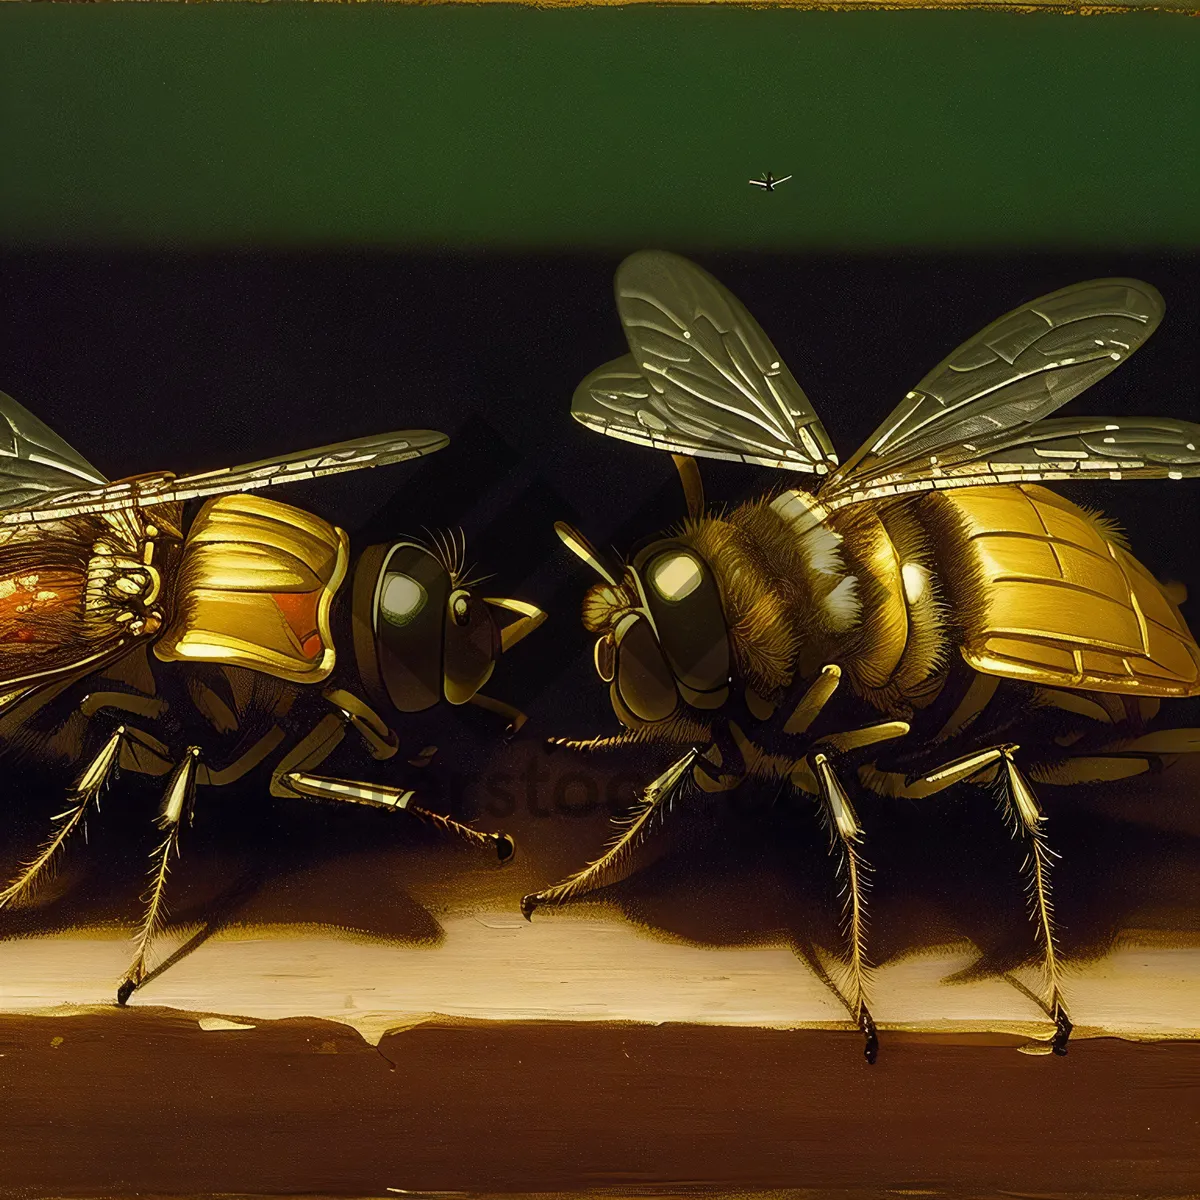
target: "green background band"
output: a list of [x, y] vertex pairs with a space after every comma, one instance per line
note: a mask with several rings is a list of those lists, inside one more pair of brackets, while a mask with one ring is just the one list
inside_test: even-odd
[[[1200, 242], [1200, 26], [1169, 13], [1084, 16], [974, 12], [803, 12], [689, 7], [543, 10], [494, 6], [120, 5], [0, 5], [0, 243], [151, 246], [495, 246], [520, 250], [560, 247], [802, 248], [1195, 246]], [[769, 196], [746, 183], [766, 169], [796, 177]]]

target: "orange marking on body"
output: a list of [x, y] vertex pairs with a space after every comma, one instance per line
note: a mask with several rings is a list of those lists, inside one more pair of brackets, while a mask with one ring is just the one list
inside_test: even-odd
[[305, 593], [273, 593], [273, 598], [299, 643], [303, 654], [311, 660], [323, 651], [323, 642], [317, 628], [317, 614], [321, 591]]
[[[0, 576], [0, 642], [27, 644], [35, 642], [51, 642], [59, 640], [58, 624], [78, 616], [82, 579], [73, 573], [61, 571], [25, 572]], [[29, 618], [44, 618], [33, 622]]]

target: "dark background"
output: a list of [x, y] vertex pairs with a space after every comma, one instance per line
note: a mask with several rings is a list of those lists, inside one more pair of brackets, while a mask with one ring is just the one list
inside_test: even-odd
[[[569, 419], [570, 394], [583, 374], [624, 349], [610, 290], [618, 255], [12, 252], [0, 259], [0, 327], [6, 332], [3, 385], [113, 478], [152, 469], [205, 469], [386, 429], [416, 426], [446, 430], [451, 446], [424, 461], [279, 490], [276, 495], [344, 525], [358, 541], [461, 525], [472, 561], [495, 576], [485, 590], [532, 600], [550, 612], [549, 622], [501, 664], [487, 692], [524, 706], [532, 720], [515, 743], [504, 745], [495, 719], [473, 710], [427, 714], [401, 730], [408, 751], [434, 741], [442, 750], [425, 779], [431, 804], [519, 835], [522, 859], [500, 886], [506, 903], [584, 863], [608, 838], [607, 817], [664, 764], [661, 751], [579, 761], [539, 749], [547, 734], [586, 735], [615, 729], [577, 612], [588, 574], [559, 545], [551, 523], [565, 518], [617, 549], [682, 517], [681, 492], [668, 456], [596, 437]], [[1165, 322], [1138, 355], [1072, 405], [1079, 412], [1196, 417], [1200, 275], [1194, 255], [1117, 253], [1081, 255], [695, 255], [753, 310], [810, 396], [844, 458], [903, 393], [959, 342], [1017, 303], [1083, 278], [1122, 274], [1152, 281], [1168, 301]], [[406, 878], [448, 872], [474, 887], [479, 861], [383, 814], [268, 800], [261, 780], [205, 793], [179, 874], [177, 919], [322, 920], [386, 936], [438, 941], [437, 918], [403, 891]], [[808, 801], [742, 797], [681, 816], [652, 839], [644, 871], [608, 894], [637, 920], [700, 941], [746, 941], [787, 932], [798, 946], [839, 943], [831, 871]], [[1032, 947], [1015, 872], [1020, 860], [985, 792], [963, 788], [925, 805], [861, 798], [875, 878], [873, 948], [876, 959], [952, 936], [972, 936], [991, 970], [1018, 962]], [[1055, 876], [1068, 953], [1100, 953], [1127, 926], [1195, 929], [1200, 829], [1186, 767], [1107, 789], [1041, 789], [1064, 860]], [[86, 847], [73, 845], [55, 902], [9, 921], [28, 931], [87, 921], [133, 919], [158, 783], [126, 778]], [[1160, 577], [1181, 580], [1200, 596], [1196, 533], [1200, 493], [1192, 483], [1103, 483], [1063, 489], [1120, 520], [1142, 560]], [[26, 851], [58, 803], [50, 781], [37, 781], [30, 801], [6, 811], [6, 860]], [[739, 498], [779, 481], [771, 471], [703, 463], [711, 503]], [[346, 871], [344, 860], [390, 848], [383, 861], [394, 904], [379, 906], [372, 875]], [[1165, 705], [1163, 727], [1195, 720], [1190, 701]]]

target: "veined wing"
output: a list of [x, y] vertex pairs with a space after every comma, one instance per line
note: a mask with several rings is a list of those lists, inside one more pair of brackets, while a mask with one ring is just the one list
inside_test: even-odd
[[822, 501], [847, 503], [846, 496], [867, 493], [883, 479], [901, 477], [912, 484], [936, 478], [935, 467], [960, 447], [1033, 426], [1115, 368], [1151, 335], [1165, 311], [1162, 298], [1151, 285], [1128, 279], [1105, 279], [1076, 284], [1034, 301], [1000, 318], [960, 347], [920, 381], [849, 461], [833, 474], [822, 489]]
[[675, 409], [669, 421], [658, 417], [656, 393], [631, 354], [593, 370], [577, 387], [572, 403], [572, 414], [577, 421], [594, 431], [617, 439], [677, 454], [740, 461], [752, 464], [812, 471], [812, 466], [805, 467], [764, 446], [756, 454], [753, 447], [731, 444], [726, 432], [714, 428], [712, 417], [702, 411], [693, 414]]
[[591, 373], [574, 393], [572, 414], [589, 428], [636, 443], [690, 455], [728, 459], [810, 473], [826, 473], [837, 461], [828, 437], [806, 396], [754, 318], [722, 285], [690, 261], [666, 252], [651, 251], [636, 253], [621, 264], [616, 277], [617, 304], [632, 354]]
[[8, 395], [0, 392], [0, 511], [23, 508], [55, 494], [77, 490], [82, 484], [105, 485], [106, 478], [40, 420]]
[[448, 436], [436, 431], [410, 430], [374, 435], [235, 467], [177, 477], [167, 472], [129, 479], [90, 490], [77, 491], [0, 514], [0, 523], [17, 524], [50, 521], [86, 513], [108, 512], [236, 492], [255, 491], [288, 483], [408, 460], [432, 453], [448, 444]]
[[822, 502], [831, 510], [861, 501], [920, 491], [1002, 483], [1028, 483], [1067, 480], [1179, 479], [1200, 476], [1200, 425], [1163, 418], [1047, 418], [1024, 429], [966, 443], [929, 463], [922, 459], [916, 471], [901, 469], [880, 475], [853, 490], [844, 485]]

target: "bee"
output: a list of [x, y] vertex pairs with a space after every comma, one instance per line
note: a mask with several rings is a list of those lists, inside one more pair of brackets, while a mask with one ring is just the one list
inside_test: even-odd
[[[163, 916], [164, 885], [185, 818], [190, 822], [198, 788], [229, 785], [271, 762], [270, 794], [401, 810], [508, 860], [515, 845], [506, 834], [480, 832], [416, 803], [413, 789], [313, 773], [345, 740], [377, 761], [392, 759], [400, 748], [395, 723], [440, 703], [476, 705], [507, 718], [512, 732], [526, 720], [516, 708], [481, 694], [499, 657], [544, 621], [544, 612], [520, 600], [482, 595], [464, 568], [465, 543], [455, 534], [366, 546], [352, 561], [347, 533], [314, 514], [258, 494], [281, 484], [414, 459], [444, 448], [446, 435], [419, 429], [366, 437], [237, 467], [178, 476], [162, 471], [112, 483], [10, 396], [0, 396], [0, 747], [15, 759], [80, 770], [48, 838], [0, 895], [0, 907], [28, 901], [117, 768], [166, 779], [158, 822], [164, 838], [152, 855], [151, 881], [132, 965], [116, 991], [119, 1005], [147, 978], [147, 955]], [[188, 739], [197, 731], [224, 747], [215, 755]], [[189, 520], [184, 503], [203, 499]]]
[[[583, 601], [583, 625], [596, 636], [595, 665], [623, 731], [613, 736], [551, 742], [585, 752], [645, 742], [686, 747], [644, 790], [621, 835], [596, 861], [558, 884], [523, 898], [523, 913], [571, 900], [613, 879], [654, 818], [692, 788], [715, 794], [758, 779], [811, 796], [828, 828], [846, 898], [847, 1004], [874, 1063], [879, 1041], [868, 1003], [869, 968], [865, 940], [865, 835], [853, 802], [857, 789], [919, 802], [957, 784], [990, 785], [1027, 853], [1023, 869], [1045, 972], [1043, 1000], [1055, 1053], [1065, 1054], [1072, 1027], [1062, 989], [1050, 887], [1052, 853], [1035, 784], [1068, 785], [1126, 778], [1200, 747], [1200, 730], [1147, 731], [1162, 698], [1200, 695], [1200, 651], [1180, 612], [1181, 592], [1160, 583], [1135, 558], [1114, 526], [1045, 486], [1058, 480], [1178, 479], [1200, 475], [1200, 425], [1165, 419], [1050, 416], [1126, 359], [1159, 325], [1164, 303], [1154, 288], [1130, 279], [1102, 279], [1065, 288], [1005, 315], [953, 352], [910, 391], [857, 451], [842, 463], [812, 406], [764, 332], [737, 299], [700, 267], [667, 252], [640, 252], [625, 260], [615, 276], [617, 305], [631, 353], [590, 373], [575, 392], [571, 415], [597, 433], [673, 454], [689, 513], [681, 527], [641, 544], [624, 564], [612, 561], [566, 523], [555, 526], [563, 542], [601, 577]], [[733, 509], [706, 510], [697, 457], [732, 460], [815, 478], [816, 488], [784, 485]]]

